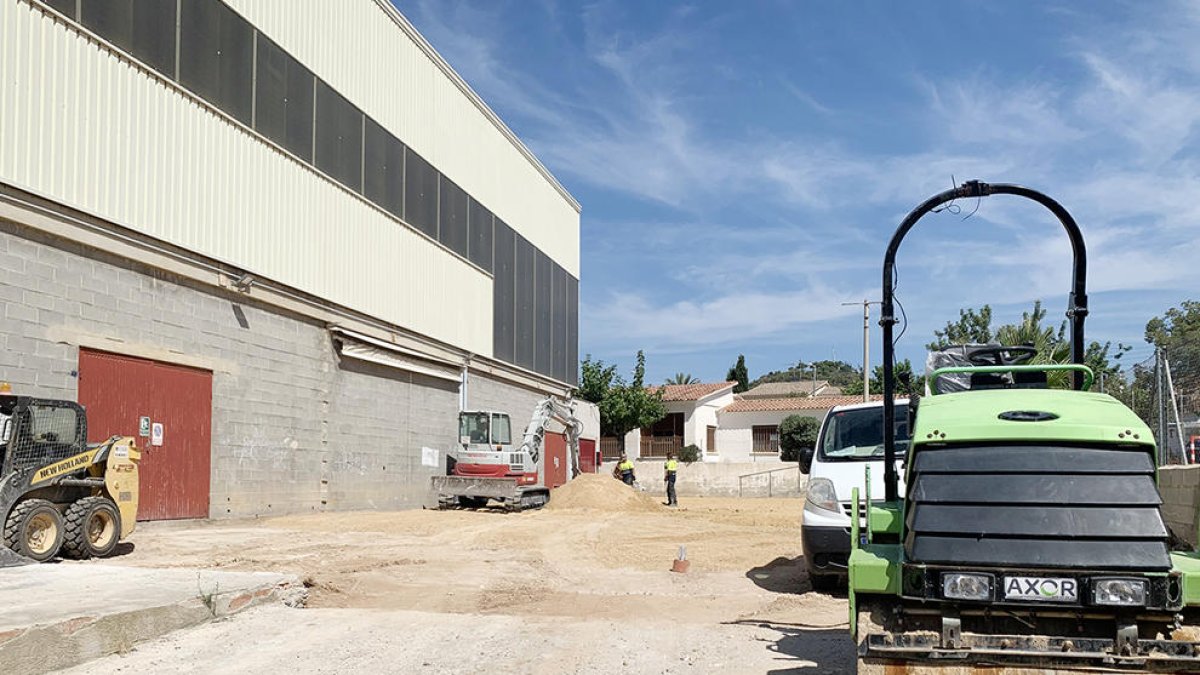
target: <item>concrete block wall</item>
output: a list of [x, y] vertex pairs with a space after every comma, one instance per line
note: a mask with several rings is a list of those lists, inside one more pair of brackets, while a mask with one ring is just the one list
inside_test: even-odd
[[1177, 538], [1188, 543], [1194, 549], [1197, 545], [1197, 512], [1200, 507], [1200, 464], [1187, 466], [1172, 466], [1162, 467], [1159, 472], [1159, 489], [1163, 500], [1162, 513], [1168, 527]]
[[[452, 382], [345, 358], [336, 374], [330, 405], [329, 439], [323, 488], [325, 507], [332, 509], [394, 509], [420, 506], [427, 496], [430, 477], [444, 472], [446, 454], [453, 449], [457, 433], [458, 387]], [[434, 465], [424, 463], [424, 447], [437, 452]]]
[[485, 375], [478, 372], [470, 371], [468, 377], [466, 409], [495, 411], [508, 413], [512, 424], [513, 442], [519, 446], [521, 437], [531, 418], [535, 405], [547, 395], [545, 393], [511, 384], [503, 380]]
[[[697, 462], [690, 464], [680, 464], [677, 476], [676, 488], [678, 496], [733, 497], [742, 497], [804, 497], [808, 477], [800, 472], [796, 463], [772, 462], [723, 462], [719, 463]], [[650, 492], [665, 495], [665, 483], [663, 479], [663, 460], [638, 460], [635, 467], [638, 482]]]
[[[213, 374], [212, 448], [210, 516], [223, 517], [305, 512], [324, 509], [389, 508], [420, 504], [435, 468], [421, 466], [421, 447], [444, 449], [457, 438], [458, 385], [420, 376], [341, 367], [325, 326], [256, 303], [252, 297], [187, 282], [140, 264], [49, 237], [17, 223], [0, 220], [0, 380], [10, 381], [19, 393], [76, 400], [79, 346], [209, 369]], [[516, 420], [529, 414], [522, 402]], [[530, 392], [528, 410], [537, 396]]]

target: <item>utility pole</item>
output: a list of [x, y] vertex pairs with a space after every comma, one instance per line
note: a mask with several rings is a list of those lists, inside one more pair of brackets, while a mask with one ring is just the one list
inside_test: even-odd
[[1187, 456], [1187, 451], [1185, 446], [1181, 419], [1180, 418], [1178, 402], [1176, 396], [1171, 373], [1170, 363], [1164, 352], [1163, 358], [1167, 389], [1171, 400], [1171, 408], [1175, 418], [1175, 427], [1180, 449], [1183, 456], [1181, 463], [1185, 464], [1188, 463]]
[[1167, 448], [1169, 444], [1167, 437], [1167, 425], [1165, 411], [1163, 353], [1161, 348], [1156, 348], [1155, 355], [1156, 386], [1158, 423], [1159, 462], [1161, 466], [1168, 462]]
[[[870, 301], [864, 298], [861, 302], [863, 309], [863, 401], [868, 403], [870, 399], [869, 386], [870, 379], [869, 342], [870, 305], [875, 304], [882, 304], [878, 301]], [[857, 302], [842, 302], [841, 306], [847, 306], [861, 304]]]

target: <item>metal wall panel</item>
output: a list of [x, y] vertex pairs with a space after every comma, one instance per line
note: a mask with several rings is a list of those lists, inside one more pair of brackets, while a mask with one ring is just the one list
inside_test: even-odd
[[[279, 2], [275, 0], [226, 0], [228, 4], [373, 118], [575, 276], [579, 275], [579, 215], [575, 204], [556, 185], [498, 120], [481, 102], [477, 103], [461, 78], [447, 73], [422, 47], [423, 41], [403, 18], [387, 9], [387, 0], [344, 0], [337, 2]], [[385, 64], [389, 67], [364, 67], [364, 64]]]
[[438, 233], [439, 241], [455, 252], [465, 257], [468, 255], [467, 245], [468, 241], [468, 196], [463, 190], [443, 175], [439, 180], [439, 196]]
[[512, 229], [496, 218], [494, 230], [494, 314], [493, 333], [494, 357], [511, 363], [515, 361], [515, 252], [516, 236]]
[[254, 128], [258, 131], [304, 160], [313, 161], [314, 77], [306, 68], [267, 38], [260, 35], [257, 40]]
[[[80, 4], [80, 18], [81, 23], [168, 77], [173, 77], [175, 70], [175, 53], [176, 3], [162, 0], [106, 0], [102, 2], [84, 2]], [[74, 0], [70, 0], [71, 7], [66, 13], [73, 17]], [[65, 4], [59, 3], [59, 8], [66, 8]]]
[[433, 238], [438, 238], [438, 175], [435, 169], [421, 156], [406, 147], [405, 154], [405, 220]]
[[579, 296], [578, 287], [579, 281], [575, 277], [568, 275], [567, 280], [567, 300], [568, 304], [567, 327], [567, 376], [565, 380], [568, 384], [578, 385], [579, 381], [578, 371], [579, 361], [578, 341], [579, 335]]
[[553, 261], [540, 250], [535, 255], [535, 307], [534, 311], [535, 325], [534, 335], [535, 353], [535, 370], [542, 373], [551, 374], [553, 369], [553, 319]]
[[533, 370], [535, 366], [535, 333], [536, 317], [535, 278], [537, 251], [530, 242], [520, 235], [516, 233], [515, 294], [515, 320], [514, 324], [515, 346], [515, 361], [518, 365]]
[[567, 297], [567, 273], [560, 265], [553, 264], [552, 333], [551, 343], [552, 355], [552, 373], [555, 378], [562, 381], [566, 381], [567, 371], [567, 323], [569, 308]]
[[366, 117], [364, 159], [364, 195], [373, 202], [383, 207], [397, 217], [403, 218], [404, 192], [404, 157], [405, 149], [402, 143], [369, 118]]
[[352, 104], [323, 82], [318, 79], [315, 98], [316, 112], [315, 123], [314, 163], [320, 169], [353, 190], [361, 193], [362, 187], [363, 155], [362, 150], [364, 117]]
[[494, 218], [492, 213], [481, 204], [472, 198], [470, 202], [468, 256], [471, 261], [489, 272], [493, 272], [493, 242]]
[[253, 29], [249, 23], [218, 0], [190, 0], [181, 4], [179, 20], [179, 81], [243, 123], [251, 124], [253, 76]]
[[231, 262], [263, 278], [274, 280], [479, 354], [490, 355], [492, 347], [492, 283], [487, 276], [286, 155], [174, 87], [156, 79], [24, 1], [0, 2], [0, 111], [0, 180], [210, 257]]

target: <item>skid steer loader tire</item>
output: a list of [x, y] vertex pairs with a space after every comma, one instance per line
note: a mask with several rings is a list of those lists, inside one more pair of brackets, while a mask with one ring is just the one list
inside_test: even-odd
[[105, 557], [111, 555], [119, 542], [121, 527], [119, 511], [114, 503], [106, 497], [94, 496], [78, 500], [69, 507], [65, 516], [65, 539], [63, 545], [63, 553], [71, 558], [84, 559], [92, 557]]
[[52, 502], [41, 499], [27, 499], [14, 507], [6, 520], [3, 535], [4, 545], [23, 556], [38, 562], [44, 562], [51, 559], [57, 555], [64, 539], [64, 524], [62, 516]]

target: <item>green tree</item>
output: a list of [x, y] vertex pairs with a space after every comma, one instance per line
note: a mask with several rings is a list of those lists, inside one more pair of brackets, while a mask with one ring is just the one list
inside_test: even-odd
[[625, 451], [625, 434], [634, 429], [648, 426], [662, 419], [666, 414], [661, 388], [647, 389], [644, 382], [645, 370], [645, 354], [639, 349], [630, 383], [626, 383], [616, 371], [616, 365], [607, 365], [601, 360], [593, 361], [589, 354], [581, 364], [581, 383], [575, 394], [579, 397], [597, 404], [601, 415], [601, 434], [618, 437], [621, 451]]
[[[893, 371], [896, 381], [896, 393], [905, 396], [915, 393], [924, 393], [924, 376], [916, 376], [908, 358], [894, 364]], [[870, 394], [883, 394], [883, 365], [874, 366], [870, 383]], [[862, 394], [862, 381], [860, 377], [843, 387], [843, 394], [856, 396]]]
[[941, 350], [954, 345], [971, 344], [984, 344], [992, 341], [993, 335], [991, 328], [992, 311], [989, 305], [985, 305], [979, 310], [969, 309], [959, 309], [960, 316], [957, 322], [947, 322], [943, 329], [934, 331], [935, 341], [927, 344], [926, 348], [931, 351]]
[[745, 359], [744, 355], [739, 354], [735, 365], [729, 369], [726, 378], [727, 381], [734, 381], [738, 383], [733, 390], [734, 393], [741, 393], [749, 390], [749, 383], [748, 372], [745, 363]]
[[851, 382], [857, 380], [861, 381], [861, 371], [850, 364], [843, 361], [823, 360], [810, 363], [799, 361], [795, 365], [779, 371], [772, 371], [757, 378], [748, 385], [751, 389], [760, 384], [774, 382], [785, 382], [810, 381], [813, 377], [813, 368], [816, 367], [816, 379], [824, 380], [837, 387], [845, 387]]
[[1181, 412], [1200, 413], [1200, 301], [1186, 300], [1180, 306], [1168, 309], [1162, 316], [1151, 319], [1146, 325], [1145, 338], [1147, 342], [1164, 350], [1170, 365], [1173, 383], [1180, 396]]
[[[1048, 312], [1037, 299], [1031, 311], [1022, 313], [1021, 321], [992, 329], [992, 309], [986, 305], [978, 311], [969, 308], [960, 310], [959, 322], [948, 322], [943, 330], [934, 332], [936, 340], [926, 346], [931, 350], [944, 348], [958, 344], [995, 342], [1008, 346], [1032, 346], [1037, 354], [1028, 362], [1036, 364], [1062, 364], [1071, 362], [1071, 347], [1067, 331], [1068, 325], [1065, 319], [1056, 327], [1044, 323]], [[1098, 379], [1103, 373], [1106, 378], [1120, 379], [1120, 357], [1130, 350], [1129, 346], [1118, 344], [1115, 350], [1110, 342], [1101, 343], [1093, 341], [1085, 346], [1084, 363], [1091, 368]], [[1070, 382], [1070, 374], [1063, 372], [1048, 374], [1050, 387], [1067, 387]]]
[[678, 372], [672, 377], [665, 380], [664, 384], [669, 385], [678, 385], [695, 384], [701, 381], [688, 373]]
[[815, 447], [820, 426], [819, 422], [815, 418], [793, 414], [783, 419], [780, 425], [780, 435], [781, 457], [782, 461], [799, 461], [801, 450]]

